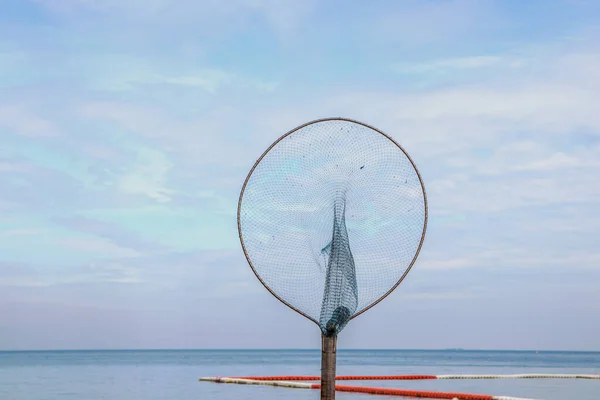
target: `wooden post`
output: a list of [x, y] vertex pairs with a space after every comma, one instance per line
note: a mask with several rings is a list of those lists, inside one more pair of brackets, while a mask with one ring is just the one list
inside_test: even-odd
[[321, 372], [321, 400], [334, 400], [335, 398], [336, 361], [336, 345], [337, 337], [336, 335], [328, 336], [322, 335], [322, 349]]

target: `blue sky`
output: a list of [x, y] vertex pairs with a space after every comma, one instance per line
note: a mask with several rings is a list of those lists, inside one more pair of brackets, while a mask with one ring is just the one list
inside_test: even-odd
[[371, 124], [391, 135], [411, 154], [424, 177], [430, 204], [428, 235], [418, 262], [399, 289], [379, 305], [350, 323], [340, 335], [341, 348], [448, 348], [600, 350], [600, 256], [599, 243], [600, 169], [600, 3], [593, 1], [376, 1], [368, 2], [260, 0], [204, 1], [180, 0], [4, 0], [0, 12], [0, 349], [109, 348], [318, 348], [320, 330], [272, 298], [253, 275], [244, 258], [237, 236], [235, 213], [241, 184], [255, 160], [276, 137], [307, 121], [328, 116], [344, 116]]

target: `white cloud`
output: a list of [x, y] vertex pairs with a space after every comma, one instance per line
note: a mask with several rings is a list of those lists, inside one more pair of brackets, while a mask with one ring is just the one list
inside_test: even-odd
[[138, 158], [134, 166], [123, 175], [118, 178], [118, 186], [121, 191], [132, 194], [141, 194], [153, 199], [161, 203], [170, 202], [173, 191], [166, 187], [168, 174], [172, 164], [162, 152], [147, 148], [141, 148], [138, 153]]
[[437, 301], [435, 302], [453, 300], [474, 299], [480, 297], [474, 293], [462, 292], [444, 292], [434, 293], [414, 293], [410, 294], [402, 293], [398, 295], [398, 300], [405, 300], [428, 301]]
[[[554, 214], [545, 218], [538, 218], [535, 224], [528, 225], [524, 223], [520, 231], [526, 235], [536, 235], [542, 233], [553, 235], [564, 235], [569, 233], [586, 237], [593, 237], [598, 233], [600, 226], [600, 217], [591, 212], [587, 212], [581, 209], [576, 204], [567, 207], [559, 213]], [[592, 203], [591, 208], [595, 210], [596, 206]]]
[[0, 230], [0, 235], [9, 236], [26, 236], [37, 235], [43, 232], [45, 232], [44, 231], [38, 228], [16, 228], [14, 229]]
[[[468, 248], [461, 242], [451, 242], [458, 248], [454, 249], [443, 244], [423, 253], [416, 263], [415, 268], [419, 270], [442, 271], [450, 271], [464, 269], [487, 271], [493, 270], [518, 271], [541, 269], [547, 272], [565, 270], [600, 269], [600, 252], [574, 250], [565, 248], [560, 251], [549, 250], [520, 240], [521, 235], [535, 235], [539, 233], [528, 229], [525, 222], [523, 231], [515, 234], [514, 239], [518, 239], [523, 247], [517, 247], [514, 243], [510, 244], [500, 241], [488, 244], [472, 241], [472, 248]], [[531, 229], [542, 230], [545, 228], [535, 226]], [[449, 256], [457, 253], [463, 253], [458, 257]], [[556, 230], [555, 235], [560, 234]]]
[[477, 264], [475, 259], [469, 258], [457, 258], [453, 259], [433, 260], [426, 259], [418, 261], [418, 269], [429, 269], [433, 270], [442, 269], [454, 269], [461, 268], [472, 267]]
[[[369, 120], [383, 120], [396, 127], [393, 134], [414, 139], [419, 138], [423, 144], [434, 142], [448, 142], [470, 138], [497, 136], [507, 131], [522, 130], [542, 130], [548, 133], [570, 132], [575, 129], [586, 129], [600, 130], [600, 117], [595, 108], [600, 96], [597, 91], [582, 82], [574, 82], [570, 84], [550, 84], [538, 83], [523, 85], [501, 85], [504, 87], [472, 87], [434, 91], [428, 93], [416, 94], [363, 93], [342, 96], [332, 101], [336, 108], [371, 110]], [[368, 104], [378, 104], [377, 108], [367, 107]]]
[[423, 63], [403, 63], [397, 64], [392, 68], [400, 73], [413, 74], [429, 74], [443, 72], [453, 73], [457, 70], [470, 70], [493, 67], [506, 68], [516, 68], [523, 67], [526, 63], [524, 60], [516, 58], [509, 58], [501, 56], [472, 56], [468, 57], [444, 59]]
[[167, 84], [200, 88], [211, 93], [215, 93], [224, 86], [230, 86], [239, 88], [248, 87], [260, 92], [273, 92], [276, 88], [278, 83], [272, 82], [265, 82], [240, 76], [235, 74], [215, 69], [207, 69], [196, 71], [193, 75], [171, 76], [163, 76], [157, 75], [153, 77], [148, 77], [145, 82], [142, 79], [141, 83], [163, 83]]
[[[57, 285], [97, 282], [118, 283], [142, 283], [142, 268], [124, 265], [114, 262], [109, 262], [101, 265], [93, 263], [86, 265], [79, 265], [66, 267], [50, 264], [35, 267], [28, 265], [0, 265], [0, 287], [49, 287]], [[81, 241], [74, 241], [70, 240], [60, 244], [68, 243], [67, 247], [80, 249]], [[106, 250], [107, 246], [95, 244], [91, 245], [96, 252]], [[105, 256], [123, 256], [123, 254], [110, 251]], [[92, 242], [88, 241], [84, 246], [88, 248]]]
[[[433, 89], [419, 93], [350, 93], [328, 100], [327, 107], [332, 110], [346, 110], [344, 114], [372, 123], [398, 140], [409, 152], [423, 173], [433, 215], [461, 212], [493, 212], [526, 206], [573, 203], [597, 202], [600, 192], [595, 182], [600, 174], [600, 115], [596, 110], [600, 97], [594, 77], [600, 69], [599, 53], [592, 49], [574, 49], [565, 53], [531, 55], [537, 70], [523, 69], [521, 75], [507, 75], [503, 81], [500, 74], [490, 85], [465, 85], [447, 89]], [[589, 137], [590, 143], [578, 143], [583, 132]]]
[[143, 282], [142, 275], [142, 269], [124, 265], [117, 263], [110, 263], [99, 266], [95, 265], [91, 265], [86, 272], [87, 273], [81, 275], [81, 279], [89, 279], [98, 282], [131, 283], [139, 283]]
[[95, 253], [103, 256], [107, 258], [112, 257], [122, 257], [126, 258], [131, 257], [137, 257], [141, 254], [134, 250], [118, 246], [110, 242], [110, 241], [99, 238], [73, 237], [64, 238], [58, 238], [54, 241], [58, 246], [84, 252]]
[[368, 121], [378, 121], [377, 126], [390, 126], [389, 133], [401, 139], [401, 143], [419, 144], [451, 151], [459, 144], [472, 146], [487, 139], [501, 140], [503, 134], [518, 131], [533, 136], [571, 132], [584, 129], [600, 132], [600, 117], [594, 106], [600, 102], [598, 86], [600, 81], [600, 51], [596, 43], [590, 44], [577, 38], [552, 45], [519, 49], [519, 56], [501, 54], [483, 57], [477, 56], [433, 61], [429, 64], [406, 66], [415, 71], [424, 70], [474, 68], [486, 65], [503, 67], [525, 63], [528, 67], [510, 71], [498, 67], [489, 79], [438, 88], [434, 87], [425, 91], [408, 93], [396, 92], [351, 92], [329, 99], [325, 106], [338, 113], [341, 109], [345, 115], [351, 113]]
[[233, 79], [233, 75], [217, 70], [207, 70], [191, 76], [167, 77], [158, 77], [156, 78], [158, 82], [163, 82], [176, 85], [198, 87], [210, 92], [214, 93], [218, 88], [224, 84], [229, 84]]
[[486, 157], [469, 154], [462, 157], [458, 163], [452, 163], [452, 170], [426, 183], [434, 212], [491, 212], [526, 206], [533, 206], [595, 203], [600, 195], [600, 188], [594, 183], [600, 174], [600, 146], [577, 146], [573, 149], [558, 149], [550, 143], [514, 142], [499, 146]]
[[0, 104], [0, 129], [6, 130], [10, 133], [21, 135], [34, 138], [42, 137], [52, 137], [58, 135], [58, 129], [52, 121], [38, 116], [22, 107], [13, 105], [8, 106]]
[[595, 185], [598, 169], [590, 174], [564, 174], [559, 176], [526, 177], [516, 176], [512, 178], [501, 176], [494, 179], [476, 179], [467, 175], [449, 177], [441, 180], [432, 180], [427, 184], [432, 214], [456, 212], [479, 213], [504, 211], [517, 208], [566, 204], [583, 204], [596, 201], [600, 196], [600, 188]]
[[259, 92], [270, 92], [275, 90], [277, 84], [273, 82], [265, 82], [236, 75], [236, 74], [216, 69], [201, 69], [187, 75], [173, 75], [163, 74], [156, 72], [150, 72], [144, 73], [143, 70], [122, 71], [116, 70], [109, 75], [99, 79], [98, 76], [90, 78], [91, 82], [97, 81], [93, 86], [97, 89], [104, 90], [111, 90], [120, 91], [133, 89], [137, 85], [168, 85], [201, 89], [209, 93], [214, 94], [225, 87], [232, 87], [238, 89], [247, 88]]
[[12, 277], [0, 276], [0, 287], [46, 287], [52, 285], [49, 282], [39, 279], [32, 277], [28, 277], [24, 276], [22, 277], [16, 276], [18, 277]]
[[227, 108], [216, 108], [200, 113], [192, 120], [183, 120], [159, 108], [142, 107], [133, 103], [113, 102], [93, 102], [81, 106], [76, 112], [84, 116], [99, 121], [115, 123], [120, 128], [160, 144], [161, 148], [175, 152], [185, 160], [197, 164], [223, 163], [226, 158], [229, 167], [241, 164], [246, 165], [249, 154], [244, 145], [246, 140], [239, 140], [240, 136], [245, 139], [244, 131], [231, 132], [232, 128], [231, 124], [243, 118], [238, 111]]
[[489, 163], [483, 163], [477, 170], [483, 174], [498, 175], [509, 172], [550, 172], [554, 171], [559, 173], [568, 170], [587, 168], [595, 169], [600, 167], [600, 148], [596, 149], [588, 149], [567, 154], [561, 151], [537, 158], [530, 161], [522, 162], [518, 162], [506, 160], [495, 168], [493, 167], [488, 167]]
[[30, 171], [31, 169], [31, 165], [26, 163], [18, 162], [12, 162], [0, 161], [0, 172], [21, 172]]
[[69, 75], [80, 77], [84, 85], [96, 90], [107, 91], [131, 91], [145, 85], [167, 85], [185, 88], [199, 89], [212, 95], [225, 88], [241, 91], [247, 90], [253, 93], [271, 92], [276, 89], [277, 83], [240, 74], [230, 70], [202, 65], [192, 65], [188, 63], [170, 59], [166, 60], [145, 56], [127, 55], [109, 52], [101, 54], [93, 53], [78, 54], [67, 57], [64, 63], [65, 70], [74, 71]]

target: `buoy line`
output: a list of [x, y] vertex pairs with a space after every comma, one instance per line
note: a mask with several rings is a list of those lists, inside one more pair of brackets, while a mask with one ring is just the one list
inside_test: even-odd
[[[480, 375], [474, 374], [448, 375], [400, 375], [378, 376], [337, 376], [335, 380], [429, 380], [433, 380], [437, 379], [441, 380], [456, 379], [596, 379], [600, 380], [600, 374], [535, 374], [484, 374]], [[321, 379], [319, 376], [261, 376], [257, 377], [234, 377], [237, 379], [244, 379], [264, 381], [317, 381]]]
[[[417, 398], [460, 400], [534, 400], [534, 399], [505, 396], [499, 396], [478, 394], [413, 390], [339, 385], [335, 385], [336, 391], [392, 396], [399, 396]], [[512, 375], [407, 375], [385, 376], [338, 376], [335, 380], [416, 380], [439, 379], [535, 379], [539, 378], [576, 379], [600, 379], [600, 375], [590, 374], [514, 374]], [[309, 383], [301, 381], [319, 381], [320, 377], [308, 376], [265, 376], [261, 377], [203, 377], [198, 380], [219, 383], [242, 384], [270, 386], [303, 389], [320, 389], [320, 383]]]

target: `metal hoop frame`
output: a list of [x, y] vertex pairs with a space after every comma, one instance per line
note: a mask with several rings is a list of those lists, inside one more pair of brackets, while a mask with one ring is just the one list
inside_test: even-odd
[[354, 314], [350, 319], [354, 319], [376, 305], [388, 296], [399, 286], [413, 266], [417, 259], [423, 244], [426, 234], [428, 218], [428, 205], [425, 187], [420, 172], [409, 154], [405, 151], [403, 147], [388, 135], [376, 128], [367, 124], [351, 119], [339, 117], [332, 117], [314, 120], [299, 126], [295, 128], [278, 138], [260, 157], [255, 163], [245, 179], [238, 201], [237, 220], [239, 239], [246, 259], [253, 272], [260, 282], [274, 297], [287, 306], [301, 315], [319, 325], [319, 322], [293, 306], [276, 294], [263, 280], [257, 272], [250, 258], [244, 243], [241, 227], [241, 207], [246, 187], [254, 171], [259, 164], [269, 151], [281, 141], [295, 132], [307, 126], [318, 123], [328, 121], [344, 121], [358, 124], [371, 129], [377, 132], [388, 139], [401, 150], [408, 159], [416, 172], [422, 190], [424, 202], [424, 219], [423, 230], [419, 244], [414, 256], [410, 264], [404, 273], [392, 288], [377, 300]]

